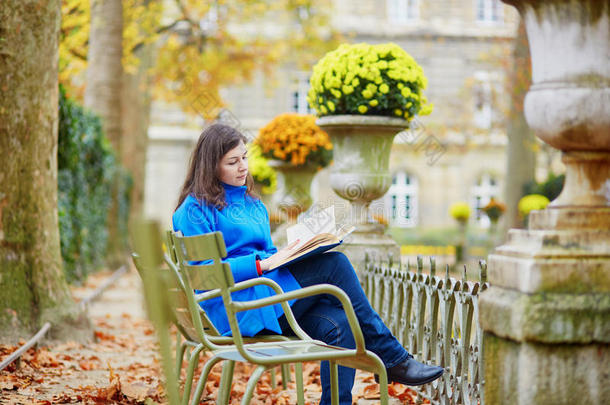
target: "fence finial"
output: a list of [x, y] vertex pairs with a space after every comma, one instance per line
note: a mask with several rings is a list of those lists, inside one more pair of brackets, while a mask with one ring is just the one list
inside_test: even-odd
[[421, 255], [417, 255], [417, 272], [420, 276], [422, 274], [423, 268], [423, 258]]
[[436, 261], [434, 256], [431, 256], [430, 259], [430, 273], [431, 277], [433, 277], [435, 276], [436, 268]]
[[487, 265], [486, 261], [482, 259], [482, 260], [479, 261], [479, 276], [480, 282], [484, 283], [487, 282]]
[[467, 268], [465, 264], [464, 263], [463, 270], [463, 274], [462, 279], [463, 283], [466, 283], [467, 281]]
[[446, 289], [450, 288], [448, 287], [449, 281], [449, 264], [446, 264], [445, 272], [445, 276], [444, 285]]
[[393, 253], [391, 252], [389, 252], [388, 257], [388, 267], [391, 269], [393, 267], [394, 261]]

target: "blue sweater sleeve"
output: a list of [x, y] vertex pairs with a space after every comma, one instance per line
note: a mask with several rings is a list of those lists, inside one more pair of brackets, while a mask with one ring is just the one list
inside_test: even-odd
[[277, 249], [274, 244], [271, 237], [270, 226], [270, 219], [267, 210], [265, 206], [262, 202], [258, 201], [259, 207], [264, 214], [265, 219], [267, 226], [265, 233], [265, 248], [264, 246], [265, 254], [261, 254], [259, 258], [264, 259], [269, 257], [277, 252]]
[[[173, 227], [175, 231], [181, 231], [184, 236], [195, 236], [220, 230], [218, 229], [213, 229], [210, 221], [205, 214], [201, 215], [202, 211], [200, 207], [197, 207], [198, 215], [196, 217], [187, 213], [196, 211], [189, 207], [180, 207], [182, 208], [173, 215]], [[230, 257], [226, 258], [222, 261], [230, 264], [235, 282], [238, 282], [258, 277], [258, 273], [256, 267], [256, 253], [246, 255]]]

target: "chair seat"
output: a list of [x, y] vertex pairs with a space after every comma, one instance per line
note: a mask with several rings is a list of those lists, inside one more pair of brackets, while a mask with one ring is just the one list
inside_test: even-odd
[[[267, 366], [271, 367], [285, 363], [294, 362], [297, 356], [299, 361], [310, 361], [327, 360], [331, 359], [341, 365], [371, 371], [375, 371], [375, 364], [369, 356], [365, 353], [360, 354], [354, 349], [348, 349], [330, 345], [315, 340], [307, 341], [300, 340], [298, 341], [293, 341], [247, 344], [243, 347], [251, 356], [256, 357], [266, 362], [273, 359]], [[215, 352], [215, 357], [227, 360], [247, 362], [238, 350], [232, 349], [230, 350], [222, 350]]]

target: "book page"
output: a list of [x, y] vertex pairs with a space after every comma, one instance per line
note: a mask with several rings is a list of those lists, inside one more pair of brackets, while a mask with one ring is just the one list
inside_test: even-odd
[[300, 222], [287, 228], [287, 239], [289, 245], [298, 239], [299, 243], [294, 248], [290, 255], [281, 260], [273, 260], [270, 264], [269, 270], [272, 270], [288, 262], [297, 261], [315, 254], [320, 254], [340, 244], [343, 238], [353, 231], [355, 227], [347, 225], [338, 229], [335, 223], [334, 210], [334, 205], [322, 210], [317, 207], [303, 214], [300, 219]]
[[334, 206], [331, 206], [323, 210], [317, 209], [308, 211], [303, 217], [301, 222], [286, 229], [288, 245], [299, 239], [300, 243], [296, 246], [300, 246], [306, 243], [315, 236], [322, 233], [328, 233], [335, 234], [336, 230], [334, 211]]

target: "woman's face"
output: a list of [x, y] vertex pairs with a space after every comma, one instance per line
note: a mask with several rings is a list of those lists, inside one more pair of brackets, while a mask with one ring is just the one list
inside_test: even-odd
[[225, 154], [220, 161], [218, 167], [218, 176], [220, 181], [229, 185], [236, 186], [241, 186], [245, 185], [248, 172], [247, 150], [243, 142], [242, 141], [234, 148]]

